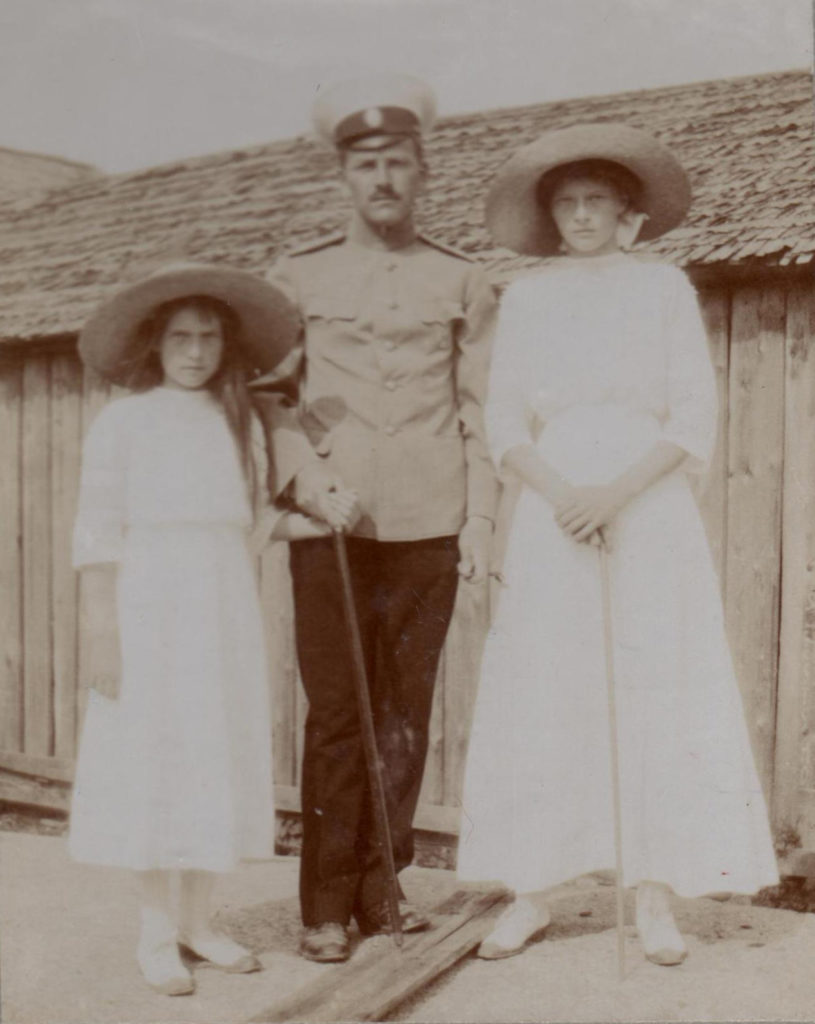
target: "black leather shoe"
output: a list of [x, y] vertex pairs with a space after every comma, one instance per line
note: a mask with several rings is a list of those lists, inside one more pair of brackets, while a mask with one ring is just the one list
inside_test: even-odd
[[347, 928], [342, 924], [335, 922], [327, 922], [318, 926], [305, 928], [302, 935], [299, 948], [300, 955], [312, 961], [328, 963], [347, 961], [350, 955], [350, 947]]
[[[389, 934], [391, 930], [388, 903], [384, 901], [355, 913], [360, 932], [364, 936], [369, 936], [381, 934]], [[399, 902], [402, 932], [406, 934], [421, 931], [430, 927], [430, 920], [424, 913], [405, 900]]]

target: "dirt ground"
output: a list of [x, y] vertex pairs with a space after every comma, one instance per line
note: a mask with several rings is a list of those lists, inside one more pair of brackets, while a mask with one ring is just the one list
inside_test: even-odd
[[[618, 981], [614, 889], [585, 880], [585, 888], [566, 889], [553, 902], [553, 922], [545, 938], [518, 957], [495, 962], [466, 959], [417, 999], [400, 1007], [396, 1020], [423, 1022], [510, 1022], [713, 1021], [815, 1020], [815, 917], [733, 901], [723, 903], [708, 899], [677, 901], [676, 919], [689, 944], [689, 957], [681, 966], [663, 969], [644, 960], [634, 927], [627, 926], [625, 980]], [[626, 894], [626, 920], [633, 921], [633, 893]]]
[[[217, 920], [222, 928], [257, 952], [265, 969], [256, 975], [232, 976], [198, 967], [196, 995], [182, 999], [165, 999], [147, 990], [134, 964], [136, 897], [127, 872], [76, 865], [68, 858], [63, 837], [19, 832], [0, 833], [0, 988], [3, 1024], [156, 1024], [178, 1020], [193, 1024], [238, 1024], [320, 976], [327, 969], [298, 957], [297, 859], [288, 857], [246, 866], [221, 884]], [[422, 1022], [755, 1021], [815, 1021], [815, 917], [811, 914], [754, 905], [747, 899], [677, 901], [677, 918], [691, 948], [688, 960], [679, 967], [661, 968], [644, 961], [633, 928], [628, 927], [625, 980], [617, 980], [613, 888], [603, 876], [590, 876], [558, 889], [553, 898], [553, 922], [545, 939], [518, 957], [493, 963], [469, 957], [396, 1012], [393, 1020]], [[405, 873], [408, 896], [429, 910], [457, 888], [453, 872], [414, 868]], [[628, 893], [628, 919], [633, 920], [633, 897]]]

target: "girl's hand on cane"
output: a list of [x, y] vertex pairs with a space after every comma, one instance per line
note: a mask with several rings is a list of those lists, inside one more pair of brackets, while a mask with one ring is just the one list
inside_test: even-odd
[[328, 536], [332, 534], [332, 528], [326, 523], [299, 512], [289, 512], [279, 518], [271, 534], [271, 540], [297, 540]]
[[579, 543], [588, 542], [597, 543], [592, 539], [597, 532], [610, 523], [627, 501], [627, 497], [619, 487], [614, 484], [593, 486], [570, 486], [555, 505], [555, 518], [561, 529]]
[[271, 541], [287, 541], [316, 538], [330, 535], [333, 531], [328, 524], [304, 513], [294, 511], [282, 512], [273, 506], [268, 506], [262, 510], [248, 538], [249, 553], [255, 558], [260, 557]]
[[344, 486], [341, 480], [329, 467], [316, 463], [305, 467], [295, 477], [295, 502], [299, 509], [314, 518], [325, 522], [334, 530], [350, 531], [361, 515], [358, 496], [355, 491]]

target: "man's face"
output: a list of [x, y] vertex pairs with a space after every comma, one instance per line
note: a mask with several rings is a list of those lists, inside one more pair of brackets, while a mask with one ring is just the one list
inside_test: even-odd
[[[412, 139], [404, 139], [383, 149], [348, 150], [344, 157], [342, 176], [357, 212], [371, 227], [378, 230], [397, 227], [410, 219], [416, 198], [424, 183], [425, 170]], [[376, 139], [366, 140], [366, 145], [376, 145]]]

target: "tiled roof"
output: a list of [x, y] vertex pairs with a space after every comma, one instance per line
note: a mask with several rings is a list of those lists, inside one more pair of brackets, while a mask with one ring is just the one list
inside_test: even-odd
[[[483, 226], [483, 196], [496, 169], [514, 149], [546, 130], [578, 122], [621, 121], [650, 130], [673, 148], [689, 172], [694, 192], [694, 205], [687, 222], [648, 248], [684, 266], [776, 266], [807, 264], [815, 255], [815, 209], [810, 198], [815, 171], [811, 74], [802, 70], [461, 115], [443, 120], [427, 144], [430, 183], [420, 211], [420, 222], [438, 238], [478, 257], [498, 279], [529, 262], [493, 247]], [[343, 225], [348, 209], [335, 173], [335, 157], [305, 138], [187, 160], [135, 173], [87, 180], [50, 195], [24, 210], [0, 203], [0, 339], [44, 338], [76, 331], [98, 301], [126, 274], [173, 247], [193, 258], [220, 261], [261, 273], [285, 244], [300, 244]]]
[[62, 188], [100, 173], [90, 165], [48, 155], [23, 151], [0, 146], [0, 206], [12, 204], [18, 209], [30, 204], [48, 190]]

